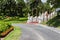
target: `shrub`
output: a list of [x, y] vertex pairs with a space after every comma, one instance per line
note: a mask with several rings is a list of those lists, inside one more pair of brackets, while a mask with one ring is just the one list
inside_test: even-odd
[[6, 18], [2, 16], [1, 17], [0, 15], [0, 20], [2, 20]]
[[9, 17], [3, 20], [8, 21], [18, 20], [20, 18], [18, 17]]
[[2, 22], [4, 23], [0, 23], [0, 33], [4, 32], [5, 31], [11, 27], [11, 24], [9, 23]]

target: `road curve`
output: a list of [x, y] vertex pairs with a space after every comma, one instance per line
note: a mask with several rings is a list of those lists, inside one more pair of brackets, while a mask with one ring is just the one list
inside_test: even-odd
[[13, 24], [13, 26], [17, 26], [21, 28], [22, 30], [22, 35], [20, 39], [21, 40], [60, 40], [60, 34], [57, 33], [53, 31], [43, 27], [38, 25], [30, 24]]

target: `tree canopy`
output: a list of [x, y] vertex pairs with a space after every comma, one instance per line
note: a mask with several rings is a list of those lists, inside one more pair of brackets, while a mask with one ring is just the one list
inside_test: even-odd
[[[32, 9], [37, 9], [38, 12], [45, 12], [46, 10], [50, 10], [48, 11], [52, 10], [52, 9], [53, 8], [57, 8], [60, 7], [60, 0], [47, 0], [47, 2], [46, 3], [42, 3], [42, 1], [40, 0], [26, 0], [27, 2], [26, 4], [24, 0], [0, 0], [0, 15], [5, 16], [13, 16], [11, 15], [15, 16], [19, 16], [22, 17], [27, 15], [27, 13], [31, 13], [32, 11]], [[50, 4], [54, 6], [52, 8], [50, 6], [50, 5]]]
[[48, 3], [52, 3], [50, 4], [53, 5], [54, 8], [59, 8], [60, 6], [60, 0], [47, 0]]

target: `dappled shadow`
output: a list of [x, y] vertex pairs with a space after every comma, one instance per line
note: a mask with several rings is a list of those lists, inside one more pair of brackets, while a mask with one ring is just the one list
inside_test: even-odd
[[57, 16], [47, 22], [46, 24], [50, 25], [48, 26], [52, 26], [56, 27], [60, 26], [60, 16]]

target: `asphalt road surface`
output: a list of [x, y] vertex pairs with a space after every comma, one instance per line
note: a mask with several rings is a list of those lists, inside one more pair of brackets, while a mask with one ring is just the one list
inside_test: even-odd
[[39, 25], [29, 24], [14, 24], [12, 25], [17, 26], [21, 28], [22, 30], [22, 36], [21, 34], [20, 40], [60, 40], [60, 34], [56, 32], [46, 28]]

